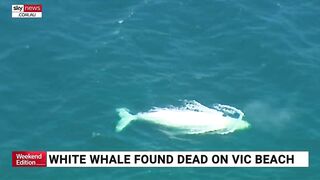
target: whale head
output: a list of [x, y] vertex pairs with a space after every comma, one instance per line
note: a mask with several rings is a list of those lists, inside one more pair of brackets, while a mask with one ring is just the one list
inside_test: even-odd
[[244, 120], [239, 120], [239, 122], [237, 124], [237, 128], [238, 130], [242, 130], [247, 129], [251, 127], [251, 124], [248, 122]]

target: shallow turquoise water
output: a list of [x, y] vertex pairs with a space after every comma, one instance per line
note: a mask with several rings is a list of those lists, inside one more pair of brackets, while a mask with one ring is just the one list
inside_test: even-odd
[[[320, 179], [318, 171], [320, 167], [320, 122], [319, 118], [320, 66], [320, 1], [249, 1], [205, 0], [171, 1], [167, 0], [151, 1], [82, 1], [59, 0], [52, 2], [43, 2], [43, 19], [11, 19], [11, 2], [0, 1], [0, 32], [1, 36], [0, 49], [0, 179], [74, 179], [235, 179]], [[310, 168], [164, 168], [157, 169], [153, 168], [140, 169], [130, 168], [67, 169], [11, 168], [11, 154], [12, 150], [305, 150], [310, 151]], [[158, 127], [143, 123], [133, 123], [123, 133], [116, 133], [115, 128], [118, 118], [115, 108], [126, 107], [135, 113], [145, 111], [155, 106], [161, 107], [179, 104], [183, 99], [196, 100], [208, 106], [216, 103], [229, 104], [244, 111], [248, 120], [252, 125], [252, 129], [225, 135], [188, 135], [173, 139], [159, 131]]]

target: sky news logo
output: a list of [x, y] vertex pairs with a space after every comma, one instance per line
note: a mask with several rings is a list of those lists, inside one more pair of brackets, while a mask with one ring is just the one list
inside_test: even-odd
[[42, 18], [42, 5], [40, 4], [27, 4], [23, 5], [12, 5], [12, 18]]

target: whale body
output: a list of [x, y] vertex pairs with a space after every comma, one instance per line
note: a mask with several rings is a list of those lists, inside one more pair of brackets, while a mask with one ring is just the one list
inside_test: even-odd
[[128, 126], [131, 122], [136, 121], [144, 121], [163, 126], [171, 129], [183, 134], [198, 134], [207, 133], [226, 134], [232, 132], [236, 130], [245, 129], [249, 127], [250, 125], [247, 121], [243, 120], [244, 114], [243, 112], [233, 107], [225, 105], [218, 104], [212, 108], [209, 108], [195, 101], [186, 101], [185, 106], [177, 108], [176, 107], [162, 108], [154, 108], [146, 112], [141, 112], [134, 115], [130, 114], [128, 109], [122, 108], [117, 109], [120, 117], [121, 118], [116, 127], [116, 131], [119, 132]]

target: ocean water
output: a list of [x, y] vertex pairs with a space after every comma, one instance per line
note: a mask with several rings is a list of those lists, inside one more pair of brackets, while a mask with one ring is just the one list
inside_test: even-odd
[[[0, 179], [169, 179], [226, 179], [230, 180], [253, 179], [268, 179], [313, 180], [320, 179], [319, 171], [320, 167], [320, 97], [320, 2], [316, 0], [303, 1], [293, 0], [268, 1], [220, 0], [180, 0], [145, 0], [121, 1], [111, 0], [73, 1], [69, 0], [41, 1], [31, 1], [27, 3], [43, 3], [43, 19], [11, 19], [11, 5], [18, 1], [0, 1], [0, 175]], [[11, 168], [11, 152], [15, 150], [197, 150], [305, 150], [310, 152], [310, 168]], [[133, 123], [121, 133], [115, 132], [115, 127], [119, 119], [115, 108], [127, 107], [134, 113], [147, 111], [153, 107], [178, 106], [184, 99], [195, 100], [207, 106], [218, 103], [230, 105], [241, 109], [252, 126], [249, 130], [222, 135], [217, 134], [185, 135], [173, 138], [159, 131], [159, 127], [141, 122]]]

